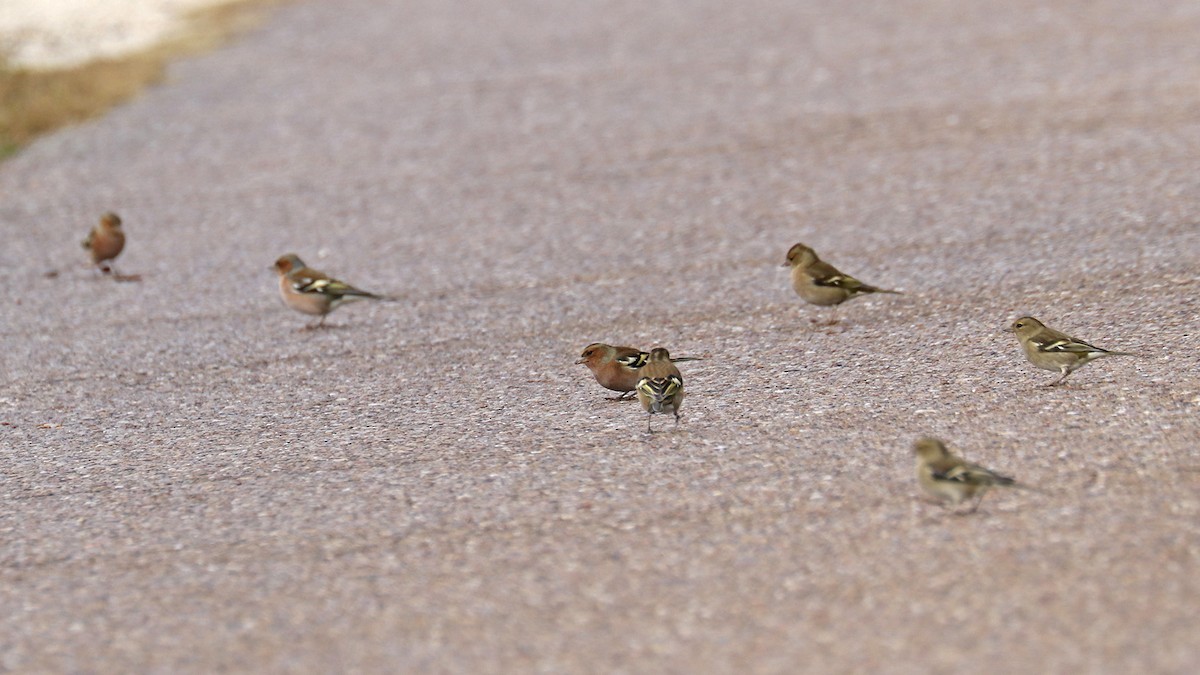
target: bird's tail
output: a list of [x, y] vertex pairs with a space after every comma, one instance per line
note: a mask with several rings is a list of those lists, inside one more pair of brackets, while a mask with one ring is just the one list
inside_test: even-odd
[[864, 284], [858, 289], [860, 292], [871, 293], [902, 294], [900, 291], [880, 288]]
[[1041, 494], [1049, 494], [1045, 489], [1035, 486], [1020, 482], [1013, 481], [1004, 484], [1005, 487], [1009, 487], [1033, 492]]

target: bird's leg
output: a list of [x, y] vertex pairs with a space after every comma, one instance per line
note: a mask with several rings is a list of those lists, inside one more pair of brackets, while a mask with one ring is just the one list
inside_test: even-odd
[[648, 413], [647, 420], [647, 431], [648, 433], [652, 433], [651, 422], [653, 414], [654, 413]]
[[839, 321], [837, 316], [838, 312], [838, 306], [834, 305], [831, 310], [828, 318], [822, 321], [813, 318], [813, 323], [819, 326], [828, 327], [836, 325]]
[[1062, 367], [1060, 377], [1046, 385], [1048, 387], [1056, 386], [1064, 382], [1070, 373], [1071, 372], [1067, 366]]
[[626, 401], [630, 400], [636, 396], [636, 391], [631, 391], [629, 392], [624, 392], [617, 396], [613, 397], [606, 397], [605, 400], [610, 401]]
[[817, 326], [826, 327], [834, 325], [838, 323], [837, 314], [837, 308], [835, 305], [828, 318], [823, 320], [814, 317], [810, 321]]

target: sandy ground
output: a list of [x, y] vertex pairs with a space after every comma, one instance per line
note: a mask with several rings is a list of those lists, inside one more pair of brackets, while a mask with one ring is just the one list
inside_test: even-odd
[[147, 48], [181, 29], [188, 13], [203, 7], [222, 4], [223, 0], [3, 0], [3, 7], [0, 11], [0, 51], [13, 65], [31, 68], [67, 67], [101, 57], [112, 57]]
[[[1198, 303], [1200, 246], [1200, 12], [1188, 2], [806, 2], [388, 3], [355, 0], [292, 5], [247, 39], [173, 68], [171, 83], [96, 122], [42, 139], [0, 167], [0, 262], [15, 290], [1, 306], [0, 501], [0, 670], [114, 672], [1196, 672], [1200, 667], [1200, 496]], [[611, 403], [573, 359], [596, 339], [712, 355], [683, 369], [689, 392], [681, 427], [648, 436], [637, 404]], [[916, 494], [909, 446], [921, 434], [941, 435], [973, 459], [1050, 491], [993, 494], [972, 518], [948, 515]], [[846, 304], [840, 328], [815, 329], [778, 266], [793, 242], [807, 241], [846, 271], [907, 293]], [[285, 251], [401, 302], [347, 306], [319, 333], [279, 305], [269, 264]], [[1142, 354], [1091, 365], [1054, 390], [1001, 329], [1025, 312], [1099, 344]], [[86, 270], [77, 240], [105, 209], [123, 215], [131, 241], [118, 266], [144, 282], [115, 284]]]

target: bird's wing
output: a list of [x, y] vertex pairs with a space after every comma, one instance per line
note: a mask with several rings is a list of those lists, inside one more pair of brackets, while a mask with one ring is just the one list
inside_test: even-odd
[[628, 351], [619, 349], [615, 360], [622, 365], [635, 370], [640, 369], [647, 362], [649, 355], [647, 352], [630, 349]]
[[1107, 351], [1078, 339], [1063, 335], [1049, 334], [1033, 338], [1033, 343], [1039, 351], [1049, 353], [1069, 353], [1080, 354], [1102, 352]]
[[374, 294], [364, 291], [344, 282], [329, 277], [323, 273], [315, 270], [304, 269], [293, 273], [290, 278], [293, 289], [300, 293], [311, 293], [336, 297], [349, 296], [378, 297]]
[[1015, 483], [1013, 479], [996, 473], [978, 465], [963, 462], [939, 471], [935, 469], [932, 474], [935, 479], [961, 483], [969, 485], [1011, 485]]
[[817, 261], [808, 267], [806, 271], [816, 285], [834, 287], [852, 291], [859, 289], [864, 284], [853, 277], [842, 273], [832, 266], [822, 261]]
[[665, 377], [644, 377], [639, 380], [636, 386], [637, 390], [653, 400], [664, 401], [674, 396], [682, 386], [682, 378], [673, 374]]

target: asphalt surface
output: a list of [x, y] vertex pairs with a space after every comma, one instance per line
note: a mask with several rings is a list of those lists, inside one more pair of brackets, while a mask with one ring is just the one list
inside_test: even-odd
[[[215, 53], [173, 66], [169, 82], [100, 120], [47, 137], [0, 166], [0, 260], [11, 288], [0, 310], [0, 670], [16, 672], [1195, 672], [1200, 669], [1200, 319], [1200, 11], [1193, 2], [527, 2], [313, 2], [283, 8], [262, 29]], [[681, 366], [689, 393], [679, 428], [660, 418], [650, 436], [637, 403], [613, 403], [573, 359], [593, 340], [709, 356]], [[939, 435], [970, 458], [1046, 491], [990, 493], [977, 514], [956, 517], [917, 494], [910, 445], [921, 434]], [[284, 252], [397, 302], [348, 305], [317, 332], [279, 302], [269, 265]], [[906, 292], [844, 304], [836, 327], [814, 325], [828, 310], [800, 305], [779, 263], [798, 240], [864, 281]], [[1132, 357], [1097, 361], [1052, 390], [1003, 328], [1023, 314]], [[88, 270], [78, 241], [104, 210], [123, 217], [130, 242], [117, 267], [141, 283], [115, 283]]]

